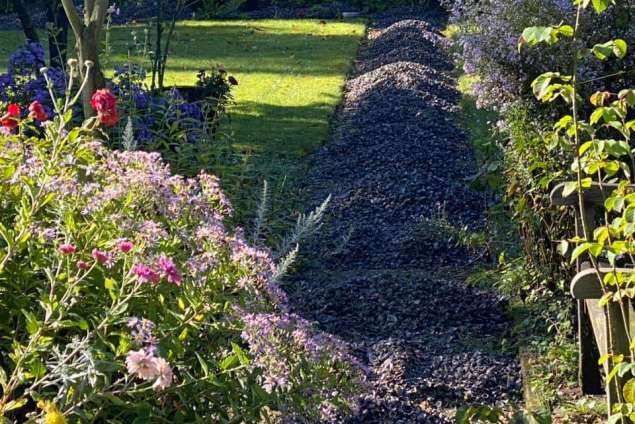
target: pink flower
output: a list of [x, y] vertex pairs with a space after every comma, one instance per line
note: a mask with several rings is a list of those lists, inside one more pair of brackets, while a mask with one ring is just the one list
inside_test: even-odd
[[107, 127], [111, 127], [115, 125], [119, 119], [116, 107], [117, 98], [107, 89], [100, 89], [95, 92], [92, 97], [90, 102], [93, 109], [97, 112], [97, 116], [100, 122]]
[[65, 255], [69, 255], [75, 253], [77, 249], [75, 248], [77, 247], [71, 244], [65, 243], [66, 244], [61, 244], [58, 248], [58, 249], [61, 253]]
[[142, 348], [141, 350], [128, 352], [126, 362], [127, 369], [129, 374], [137, 376], [145, 380], [150, 380], [155, 378], [159, 374], [155, 362], [156, 358], [145, 351]]
[[164, 359], [160, 357], [156, 357], [154, 360], [154, 367], [157, 373], [157, 378], [154, 384], [153, 383], [153, 388], [158, 391], [163, 390], [170, 386], [172, 383], [173, 378], [173, 374], [170, 366], [168, 362]]
[[179, 286], [182, 280], [182, 278], [175, 265], [173, 261], [169, 258], [162, 254], [159, 259], [158, 265], [161, 270], [164, 274], [169, 283], [173, 283]]
[[110, 268], [113, 264], [111, 255], [106, 252], [100, 250], [95, 248], [92, 252], [92, 256], [98, 263], [107, 267], [108, 268]]
[[48, 117], [42, 105], [39, 101], [35, 100], [30, 105], [28, 109], [29, 109], [29, 117], [30, 117], [38, 121], [43, 122], [48, 120]]
[[133, 266], [132, 271], [135, 275], [136, 274], [141, 282], [150, 282], [156, 285], [160, 280], [160, 274], [153, 270], [148, 266], [144, 264], [138, 263]]
[[18, 126], [18, 120], [15, 118], [19, 118], [21, 113], [20, 107], [17, 103], [13, 103], [8, 105], [6, 114], [0, 118], [0, 123], [5, 130], [10, 132]]
[[134, 245], [132, 242], [125, 240], [118, 242], [118, 247], [121, 252], [124, 253], [128, 253], [133, 249]]
[[8, 115], [13, 118], [19, 118], [21, 114], [21, 109], [19, 105], [15, 103], [13, 103], [8, 105], [7, 112]]
[[77, 267], [81, 270], [86, 270], [90, 269], [91, 265], [86, 262], [82, 260], [79, 260], [77, 263]]

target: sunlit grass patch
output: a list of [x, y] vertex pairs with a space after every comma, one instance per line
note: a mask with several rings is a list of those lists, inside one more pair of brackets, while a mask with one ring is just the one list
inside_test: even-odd
[[[263, 180], [268, 179], [274, 195], [274, 208], [279, 208], [280, 215], [288, 215], [297, 207], [295, 185], [305, 167], [304, 156], [317, 148], [327, 139], [330, 116], [339, 102], [345, 77], [350, 68], [365, 28], [362, 21], [350, 22], [307, 20], [224, 20], [220, 21], [185, 21], [178, 24], [171, 46], [167, 67], [166, 83], [170, 85], [187, 85], [195, 83], [195, 74], [200, 69], [222, 64], [240, 83], [234, 90], [235, 104], [230, 110], [230, 118], [223, 123], [221, 131], [227, 135], [225, 154], [213, 163], [211, 171], [220, 176], [225, 189], [236, 205], [241, 219], [246, 220], [255, 208], [255, 198]], [[132, 47], [133, 31], [141, 44], [144, 40], [144, 26], [137, 24], [113, 28], [110, 37], [111, 54], [104, 58], [106, 70], [111, 72], [114, 65], [130, 61], [139, 62], [149, 67], [149, 61], [138, 56]], [[25, 38], [18, 31], [1, 31], [0, 36], [0, 66], [6, 67], [8, 56]]]

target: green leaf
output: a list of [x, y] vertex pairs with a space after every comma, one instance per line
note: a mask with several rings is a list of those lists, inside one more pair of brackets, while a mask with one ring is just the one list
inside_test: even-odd
[[555, 73], [549, 72], [541, 75], [536, 78], [531, 84], [534, 96], [538, 99], [543, 99], [547, 93], [552, 80], [555, 76]]
[[115, 288], [116, 284], [115, 280], [114, 280], [110, 278], [106, 278], [104, 282], [104, 287], [109, 290], [113, 290]]
[[577, 246], [572, 253], [571, 262], [573, 263], [579, 256], [587, 251], [591, 248], [592, 244], [588, 242], [586, 242]]
[[567, 197], [569, 196], [577, 190], [577, 182], [568, 182], [564, 185], [562, 197]]
[[563, 256], [565, 256], [569, 248], [569, 243], [567, 240], [563, 240], [559, 243], [558, 248], [558, 252]]
[[600, 60], [606, 60], [610, 55], [613, 51], [613, 44], [610, 40], [609, 42], [594, 45], [592, 49], [593, 54]]
[[629, 403], [635, 403], [635, 379], [631, 378], [631, 379], [627, 381], [622, 390], [622, 393], [624, 393], [624, 400]]
[[608, 353], [601, 356], [598, 361], [598, 365], [604, 365], [604, 363], [606, 363], [610, 357], [610, 353], [609, 355]]
[[242, 349], [241, 349], [239, 345], [233, 342], [231, 342], [232, 347], [232, 351], [235, 353], [239, 360], [241, 364], [241, 365], [245, 366], [249, 365], [249, 359]]
[[598, 14], [602, 13], [608, 7], [611, 2], [611, 0], [592, 0], [592, 3], [595, 10]]
[[613, 52], [615, 56], [621, 59], [625, 57], [627, 53], [628, 47], [626, 42], [622, 39], [617, 39], [613, 41]]
[[233, 367], [239, 363], [239, 359], [235, 355], [231, 355], [222, 360], [219, 365], [220, 369], [224, 371], [225, 371]]
[[79, 319], [78, 325], [81, 330], [88, 330], [89, 326], [88, 322], [86, 320], [82, 319], [80, 321]]
[[35, 334], [40, 328], [40, 324], [34, 314], [31, 313], [23, 309], [22, 312], [26, 319], [26, 326], [27, 332], [31, 335]]
[[22, 407], [28, 402], [28, 398], [21, 398], [19, 399], [10, 401], [3, 407], [1, 412], [7, 412], [9, 411], [18, 409]]
[[523, 32], [518, 45], [519, 51], [522, 46], [525, 42], [530, 48], [541, 42], [545, 42], [551, 39], [551, 32], [553, 31], [553, 27], [527, 27]]

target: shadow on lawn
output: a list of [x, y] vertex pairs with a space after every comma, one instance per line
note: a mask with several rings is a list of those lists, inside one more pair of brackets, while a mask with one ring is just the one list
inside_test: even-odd
[[325, 93], [320, 97], [333, 100], [300, 106], [284, 106], [253, 102], [240, 102], [231, 109], [230, 115], [221, 126], [222, 131], [227, 134], [226, 143], [220, 147], [221, 153], [211, 166], [211, 171], [221, 179], [224, 190], [234, 204], [237, 215], [235, 221], [245, 227], [251, 224], [256, 213], [263, 182], [267, 180], [270, 189], [271, 203], [269, 233], [274, 234], [286, 233], [290, 224], [295, 218], [301, 200], [297, 185], [306, 171], [307, 163], [304, 158], [319, 148], [327, 140], [331, 117], [337, 101], [334, 96]]
[[[243, 73], [287, 74], [294, 71], [307, 76], [343, 75], [350, 66], [350, 58], [353, 57], [358, 44], [359, 35], [351, 32], [347, 35], [334, 34], [279, 33], [256, 30], [240, 26], [223, 26], [215, 33], [213, 27], [183, 27], [178, 29], [172, 41], [173, 45], [167, 64], [169, 71], [182, 71], [186, 69], [196, 69], [221, 62], [231, 67], [230, 72]], [[129, 32], [118, 29], [112, 39], [114, 50], [121, 55], [127, 50], [130, 40]]]

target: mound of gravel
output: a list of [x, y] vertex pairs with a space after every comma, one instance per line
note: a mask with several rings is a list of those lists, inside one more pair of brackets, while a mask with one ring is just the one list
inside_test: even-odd
[[[295, 311], [317, 322], [321, 328], [351, 343], [357, 355], [370, 369], [369, 387], [362, 395], [360, 412], [346, 423], [450, 423], [456, 407], [518, 399], [521, 385], [517, 360], [494, 349], [509, 329], [500, 297], [466, 285], [462, 277], [477, 258], [474, 252], [458, 247], [454, 236], [442, 227], [482, 229], [486, 198], [467, 183], [476, 170], [471, 146], [453, 116], [460, 98], [449, 71], [444, 39], [436, 32], [437, 24], [429, 13], [403, 19], [383, 15], [376, 28], [380, 35], [361, 50], [355, 75], [346, 83], [346, 91], [331, 142], [314, 154], [305, 185], [311, 207], [318, 204], [331, 194], [332, 202], [322, 232], [306, 249], [303, 269], [293, 277], [291, 297]], [[486, 351], [477, 346], [495, 346]]]
[[[359, 73], [367, 73], [383, 66], [397, 62], [409, 62], [424, 65], [430, 63], [430, 55], [424, 50], [414, 50], [408, 47], [396, 47], [376, 57], [370, 57], [367, 61], [361, 62], [358, 68]], [[447, 70], [451, 70], [453, 66], [449, 60], [441, 59], [437, 59], [437, 69]]]
[[439, 30], [443, 28], [447, 20], [447, 12], [439, 7], [407, 6], [400, 6], [383, 12], [377, 13], [372, 16], [373, 24], [375, 28], [385, 28], [397, 22], [409, 20], [422, 20], [426, 22], [432, 27]]
[[[346, 106], [354, 109], [378, 96], [384, 99], [380, 101], [385, 104], [385, 100], [399, 97], [412, 99], [421, 98], [426, 98], [429, 107], [440, 107], [445, 110], [452, 110], [458, 98], [458, 94], [453, 80], [435, 69], [416, 63], [402, 61], [388, 64], [369, 72], [363, 74], [347, 83]], [[392, 104], [397, 105], [402, 102], [395, 102]]]
[[425, 22], [413, 19], [398, 22], [386, 28], [375, 38], [371, 42], [368, 49], [364, 54], [366, 63], [360, 68], [360, 72], [367, 72], [386, 64], [401, 61], [412, 61], [436, 69], [446, 71], [453, 69], [453, 65], [445, 53], [449, 45], [449, 41]]

